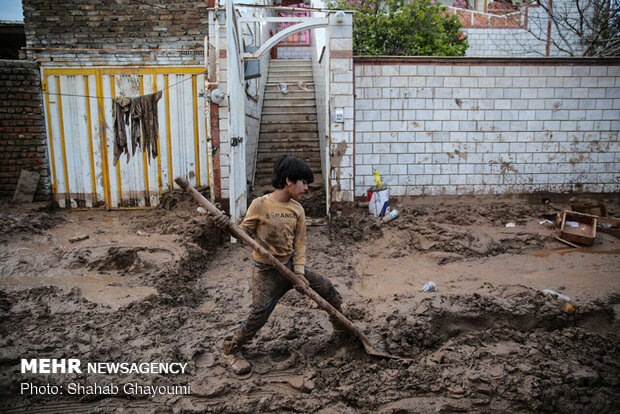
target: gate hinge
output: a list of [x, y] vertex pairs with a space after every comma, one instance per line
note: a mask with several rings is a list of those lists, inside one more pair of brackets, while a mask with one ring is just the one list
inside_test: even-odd
[[230, 143], [231, 147], [239, 146], [238, 145], [243, 142], [243, 137], [232, 137]]

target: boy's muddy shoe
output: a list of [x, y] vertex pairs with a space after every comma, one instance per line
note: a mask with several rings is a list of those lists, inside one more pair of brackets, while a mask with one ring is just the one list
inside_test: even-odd
[[229, 353], [222, 352], [223, 357], [227, 364], [233, 372], [237, 375], [244, 375], [250, 373], [252, 369], [252, 365], [244, 358], [241, 352], [238, 349], [237, 351]]
[[237, 341], [235, 341], [233, 336], [228, 336], [230, 337], [226, 337], [222, 346], [222, 355], [227, 364], [235, 375], [244, 375], [250, 373], [252, 369], [252, 366], [243, 356], [238, 345]]

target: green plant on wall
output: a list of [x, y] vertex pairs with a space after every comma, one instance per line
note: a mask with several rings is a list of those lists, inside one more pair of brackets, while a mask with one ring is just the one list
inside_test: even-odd
[[331, 3], [330, 8], [356, 11], [353, 18], [353, 51], [355, 55], [429, 56], [463, 56], [468, 46], [467, 40], [457, 16], [447, 14], [445, 6], [430, 0], [340, 0]]

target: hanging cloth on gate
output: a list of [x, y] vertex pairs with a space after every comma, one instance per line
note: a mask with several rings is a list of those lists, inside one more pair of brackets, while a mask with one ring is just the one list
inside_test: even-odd
[[128, 162], [130, 158], [130, 154], [126, 130], [130, 126], [131, 155], [135, 155], [137, 149], [140, 148], [152, 158], [156, 158], [158, 154], [157, 146], [158, 134], [158, 115], [157, 104], [162, 95], [162, 90], [155, 93], [131, 98], [123, 97], [114, 99], [113, 111], [114, 125], [114, 165], [116, 165], [121, 154], [126, 153]]
[[158, 138], [158, 117], [157, 104], [162, 95], [162, 91], [158, 91], [158, 92], [148, 95], [143, 96], [140, 98], [142, 111], [143, 150], [147, 152], [153, 159], [157, 158], [158, 154], [157, 142]]
[[122, 153], [128, 153], [127, 148], [127, 141], [126, 126], [129, 120], [129, 117], [131, 101], [129, 98], [122, 97], [113, 99], [113, 117], [114, 139], [114, 151], [113, 164], [116, 165]]

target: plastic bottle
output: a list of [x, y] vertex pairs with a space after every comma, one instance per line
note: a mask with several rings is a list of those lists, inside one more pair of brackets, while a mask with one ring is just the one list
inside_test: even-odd
[[397, 217], [398, 217], [398, 211], [396, 210], [392, 210], [382, 218], [382, 223], [384, 224], [388, 223]]
[[568, 302], [572, 301], [571, 300], [570, 298], [566, 296], [554, 291], [549, 289], [544, 289], [546, 290], [541, 291], [545, 294], [556, 297], [561, 300]]

